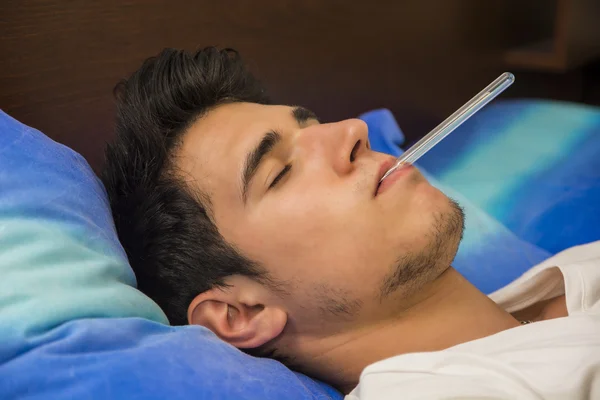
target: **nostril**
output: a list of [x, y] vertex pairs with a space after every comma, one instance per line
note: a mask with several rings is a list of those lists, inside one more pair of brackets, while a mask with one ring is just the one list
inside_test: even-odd
[[356, 158], [356, 155], [360, 147], [361, 141], [362, 140], [358, 140], [354, 146], [351, 152], [350, 157], [350, 162], [354, 162]]

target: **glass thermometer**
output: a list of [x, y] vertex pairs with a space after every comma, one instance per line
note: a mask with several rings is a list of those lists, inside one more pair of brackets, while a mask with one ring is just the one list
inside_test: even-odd
[[403, 164], [412, 164], [473, 115], [501, 93], [513, 83], [515, 79], [513, 73], [505, 72], [464, 105], [455, 112], [400, 156], [395, 163], [384, 175], [381, 180], [382, 181]]

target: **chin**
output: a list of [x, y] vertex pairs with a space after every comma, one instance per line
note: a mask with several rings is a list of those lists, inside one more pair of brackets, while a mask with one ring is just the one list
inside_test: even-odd
[[443, 203], [438, 207], [438, 211], [434, 213], [434, 224], [433, 228], [434, 236], [441, 240], [443, 239], [443, 243], [436, 244], [448, 248], [445, 252], [450, 254], [451, 258], [449, 262], [451, 262], [456, 254], [464, 232], [464, 225], [465, 217], [463, 208], [454, 200], [439, 192], [442, 197], [439, 202]]
[[436, 279], [449, 267], [457, 253], [464, 229], [464, 213], [461, 207], [454, 201], [435, 189], [441, 197], [436, 197], [434, 208], [426, 211], [428, 218], [418, 218], [418, 222], [422, 227], [425, 223], [425, 230], [419, 230], [419, 235], [423, 239], [414, 244], [413, 248], [409, 250], [405, 247], [400, 250], [396, 260], [391, 269], [381, 284], [381, 299], [399, 291], [406, 293], [411, 292]]
[[461, 206], [455, 201], [443, 195], [443, 200], [444, 204], [434, 215], [434, 221], [429, 235], [430, 239], [425, 250], [431, 254], [435, 254], [435, 258], [439, 261], [435, 263], [432, 279], [436, 278], [448, 268], [456, 256], [464, 231], [464, 212]]

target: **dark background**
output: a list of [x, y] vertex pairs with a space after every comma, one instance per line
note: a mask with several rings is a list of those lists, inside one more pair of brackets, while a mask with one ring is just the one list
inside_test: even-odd
[[386, 107], [393, 110], [410, 143], [427, 132], [506, 69], [516, 74], [517, 81], [501, 98], [545, 98], [600, 105], [600, 0], [406, 0], [375, 1], [323, 0], [257, 0], [251, 1], [213, 0], [85, 1], [1, 0], [0, 5], [0, 109], [82, 153], [96, 170], [101, 166], [104, 143], [112, 137], [113, 113], [112, 88], [118, 80], [134, 71], [144, 59], [167, 47], [193, 49], [211, 45], [237, 48], [266, 86], [272, 97], [282, 103], [303, 105], [313, 110], [325, 121], [347, 118], [376, 107]]

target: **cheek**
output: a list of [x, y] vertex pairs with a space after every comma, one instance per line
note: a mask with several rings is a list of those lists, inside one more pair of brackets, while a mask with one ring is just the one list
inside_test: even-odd
[[296, 191], [293, 196], [273, 196], [250, 212], [232, 221], [228, 237], [244, 254], [265, 266], [277, 278], [312, 285], [326, 283], [348, 288], [355, 292], [372, 290], [377, 287], [381, 279], [403, 254], [414, 253], [426, 247], [432, 239], [436, 215], [442, 212], [448, 203], [447, 198], [433, 187], [425, 185], [403, 198], [393, 207], [386, 210], [373, 204], [367, 199], [354, 196], [341, 197], [335, 192]]
[[341, 279], [365, 279], [361, 270], [367, 270], [369, 265], [375, 261], [374, 256], [382, 253], [385, 244], [382, 239], [375, 236], [384, 233], [375, 228], [378, 223], [360, 203], [354, 203], [345, 198], [346, 202], [327, 193], [322, 193], [318, 196], [303, 193], [280, 202], [275, 198], [253, 215], [248, 225], [250, 233], [244, 240], [243, 247], [257, 259], [277, 272], [281, 278], [308, 281], [322, 280], [326, 282], [337, 281]]
[[443, 221], [452, 210], [451, 204], [446, 196], [434, 187], [426, 183], [414, 188], [396, 205], [383, 208], [379, 214], [379, 228], [386, 233], [373, 235], [375, 239], [384, 243], [384, 248], [380, 247], [380, 253], [372, 255], [383, 265], [391, 266], [396, 264], [399, 259], [427, 251], [437, 238], [439, 229], [443, 229]]

